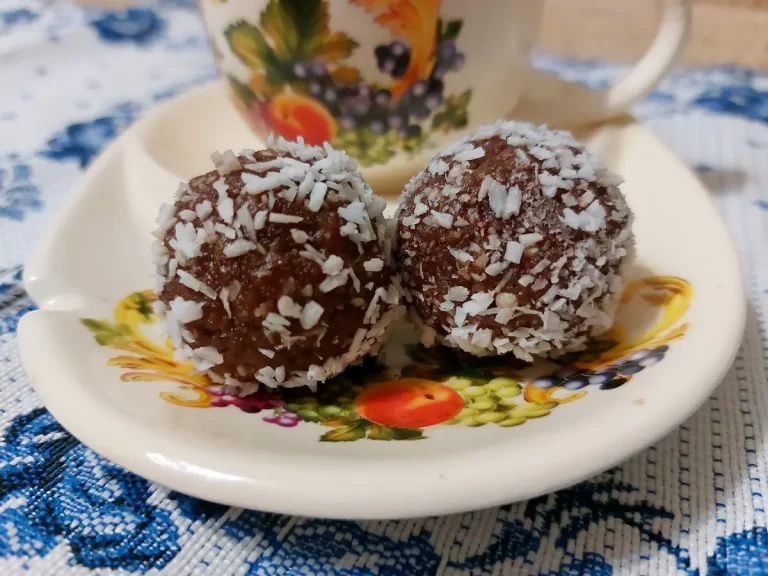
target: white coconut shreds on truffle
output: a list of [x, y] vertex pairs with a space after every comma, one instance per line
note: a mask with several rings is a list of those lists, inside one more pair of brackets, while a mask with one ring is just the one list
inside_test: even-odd
[[632, 214], [618, 187], [622, 180], [571, 135], [522, 122], [500, 121], [446, 147], [405, 186], [397, 213], [396, 257], [406, 297], [419, 324], [431, 331], [425, 342], [439, 341], [476, 355], [512, 353], [528, 362], [535, 356], [556, 355], [583, 348], [588, 338], [610, 327], [621, 288], [621, 272], [633, 253]]
[[391, 251], [392, 241], [383, 214], [387, 202], [375, 195], [363, 179], [356, 163], [343, 151], [280, 140], [270, 140], [266, 150], [236, 156], [230, 151], [212, 155], [216, 169], [181, 186], [174, 205], [164, 205], [158, 217], [152, 256], [157, 272], [158, 312], [165, 314], [164, 322], [180, 360], [190, 360], [197, 370], [206, 373], [214, 381], [250, 394], [258, 386], [315, 388], [317, 384], [341, 372], [345, 367], [378, 350], [390, 323], [401, 315], [400, 294]]

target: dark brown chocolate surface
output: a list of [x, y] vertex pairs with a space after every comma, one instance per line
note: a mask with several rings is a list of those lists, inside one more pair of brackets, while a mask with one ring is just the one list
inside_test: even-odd
[[[483, 157], [465, 162], [465, 172], [451, 156], [441, 157], [450, 166], [446, 174], [435, 174], [427, 170], [415, 177], [402, 196], [398, 216], [396, 257], [405, 287], [411, 294], [416, 311], [424, 323], [445, 336], [454, 325], [454, 312], [439, 309], [451, 287], [466, 287], [470, 293], [512, 293], [518, 307], [531, 309], [535, 314], [518, 311], [518, 315], [502, 326], [495, 321], [494, 315], [480, 315], [470, 318], [479, 328], [493, 329], [493, 338], [502, 338], [523, 327], [542, 331], [542, 314], [549, 306], [541, 301], [553, 285], [553, 264], [567, 257], [554, 281], [563, 289], [580, 276], [586, 262], [606, 278], [618, 274], [621, 258], [599, 258], [621, 248], [612, 244], [628, 225], [629, 215], [624, 201], [617, 189], [575, 178], [570, 192], [577, 201], [590, 191], [607, 214], [605, 225], [597, 234], [569, 227], [563, 219], [563, 189], [551, 198], [544, 195], [538, 177], [542, 170], [542, 161], [531, 155], [529, 147], [509, 145], [503, 137], [493, 137], [472, 142], [486, 152]], [[481, 185], [487, 175], [506, 185], [516, 185], [522, 193], [519, 213], [505, 220], [495, 214], [487, 198], [477, 199]], [[484, 269], [496, 259], [503, 260], [507, 240], [517, 240], [522, 234], [539, 234], [544, 238], [526, 249], [519, 264], [512, 264], [497, 276], [489, 276]], [[405, 226], [403, 220], [414, 215], [417, 203], [424, 203], [430, 210], [453, 215], [453, 226], [448, 229], [425, 220], [430, 212], [423, 213], [421, 222], [412, 227]], [[584, 336], [588, 328], [582, 316], [559, 312], [560, 317], [568, 323], [568, 338]], [[468, 252], [473, 261], [461, 263], [450, 250]], [[581, 258], [578, 252], [591, 237], [597, 245]], [[494, 234], [501, 240], [501, 249], [493, 250], [488, 244]], [[583, 304], [583, 298], [575, 298], [567, 303], [576, 310]], [[543, 271], [533, 272], [542, 259], [551, 262]], [[531, 275], [534, 279], [526, 286], [521, 285], [520, 278]], [[452, 169], [462, 177], [459, 184], [451, 177]], [[576, 204], [572, 208], [577, 214], [587, 207]], [[456, 226], [458, 218], [463, 218], [468, 225]], [[528, 161], [521, 161], [522, 152]]]
[[[223, 249], [231, 240], [218, 233], [215, 242], [204, 244], [201, 255], [178, 267], [211, 287], [217, 293], [237, 282], [241, 283], [239, 293], [230, 301], [231, 317], [227, 314], [222, 299], [213, 300], [182, 284], [177, 275], [167, 282], [159, 297], [167, 305], [177, 297], [204, 303], [204, 318], [184, 325], [194, 339], [193, 347], [213, 346], [223, 355], [224, 361], [214, 369], [221, 376], [228, 374], [241, 381], [253, 381], [258, 370], [266, 366], [285, 368], [286, 372], [305, 371], [312, 365], [322, 365], [327, 358], [342, 356], [348, 350], [357, 330], [362, 327], [366, 309], [377, 288], [388, 288], [392, 271], [386, 267], [380, 272], [366, 272], [363, 263], [372, 258], [384, 258], [378, 242], [362, 243], [362, 253], [357, 245], [339, 232], [343, 223], [336, 209], [349, 202], [327, 198], [321, 210], [313, 212], [300, 201], [291, 202], [276, 196], [283, 186], [273, 190], [274, 204], [270, 212], [303, 217], [299, 223], [269, 223], [256, 234], [262, 248], [233, 258], [224, 257]], [[276, 333], [266, 334], [262, 324], [268, 313], [278, 313], [277, 301], [282, 296], [288, 296], [301, 307], [312, 299], [324, 308], [322, 320], [311, 330], [301, 330], [296, 320], [292, 321], [290, 346], [284, 345]], [[298, 254], [304, 248], [293, 239], [291, 229], [301, 230], [308, 235], [310, 244], [326, 256], [337, 255], [344, 261], [344, 267], [352, 269], [361, 283], [357, 291], [351, 279], [343, 286], [324, 293], [317, 288], [326, 277], [320, 264]], [[212, 184], [222, 178], [216, 170], [190, 180], [189, 186], [195, 198], [176, 201], [177, 214], [190, 209], [208, 199], [214, 207], [214, 212], [206, 219], [223, 224], [215, 208], [218, 195]], [[267, 208], [270, 193], [252, 195], [238, 192], [243, 188], [242, 171], [235, 171], [223, 177], [228, 186], [235, 213], [245, 204], [252, 215]], [[256, 162], [264, 162], [286, 154], [268, 150], [255, 153]], [[164, 242], [169, 251], [174, 232], [172, 228], [166, 235]], [[242, 166], [253, 163], [254, 159], [239, 156]], [[197, 218], [191, 222], [199, 228], [203, 223]], [[264, 350], [275, 353], [272, 359], [264, 354]]]

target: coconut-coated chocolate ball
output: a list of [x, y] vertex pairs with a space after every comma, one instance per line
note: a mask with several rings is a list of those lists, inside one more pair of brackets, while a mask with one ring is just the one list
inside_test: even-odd
[[589, 337], [610, 327], [621, 285], [621, 268], [633, 250], [632, 215], [618, 187], [622, 179], [609, 171], [597, 157], [567, 133], [525, 123], [506, 121], [483, 127], [444, 149], [404, 189], [397, 214], [397, 261], [412, 314], [423, 327], [422, 341], [429, 346], [435, 339], [476, 355], [512, 353], [529, 362], [534, 356], [551, 355], [582, 349]]
[[312, 388], [378, 348], [388, 326], [400, 310], [398, 289], [393, 280], [390, 240], [386, 236], [383, 212], [387, 202], [373, 194], [354, 163], [344, 152], [280, 140], [265, 150], [212, 155], [216, 169], [181, 185], [174, 204], [161, 207], [153, 250], [157, 273], [157, 312], [165, 315], [165, 326], [180, 359], [189, 359], [197, 370], [243, 394], [253, 392], [260, 383], [270, 388], [308, 386]]

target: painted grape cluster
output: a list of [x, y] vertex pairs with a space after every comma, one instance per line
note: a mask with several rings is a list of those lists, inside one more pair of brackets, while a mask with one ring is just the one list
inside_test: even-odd
[[354, 384], [343, 378], [334, 378], [326, 383], [326, 386], [319, 387], [317, 394], [312, 394], [305, 391], [287, 395], [285, 399], [284, 410], [294, 414], [303, 421], [318, 423], [328, 421], [341, 421], [354, 420], [358, 418], [354, 405], [354, 397], [363, 390], [363, 385]]
[[376, 47], [375, 53], [378, 69], [382, 72], [394, 78], [398, 79], [402, 77], [410, 64], [411, 50], [406, 44], [398, 40], [386, 45], [380, 45]]
[[[379, 116], [370, 123], [369, 128], [376, 134], [380, 134], [392, 129], [402, 136], [409, 138], [418, 138], [421, 134], [421, 126], [411, 120], [422, 122], [439, 109], [445, 101], [445, 85], [443, 79], [447, 73], [460, 71], [464, 65], [464, 55], [458, 52], [455, 40], [451, 37], [446, 37], [435, 48], [435, 63], [428, 78], [415, 80], [395, 103], [389, 90], [378, 90], [373, 100], [374, 116]], [[376, 47], [375, 54], [379, 71], [398, 80], [404, 75], [410, 64], [411, 49], [400, 40]], [[460, 24], [445, 30], [444, 34], [458, 35]], [[349, 129], [355, 128], [355, 124], [345, 125], [342, 120], [342, 126]], [[443, 33], [442, 24], [438, 33]], [[371, 90], [366, 90], [365, 94], [370, 94]]]
[[[395, 102], [391, 90], [362, 83], [356, 84], [340, 83], [333, 78], [324, 63], [316, 61], [307, 64], [297, 63], [294, 67], [295, 74], [307, 83], [307, 89], [316, 99], [320, 100], [337, 120], [340, 130], [350, 132], [367, 131], [376, 136], [381, 136], [390, 131], [400, 138], [408, 140], [421, 138], [422, 132], [420, 125], [409, 122], [411, 115], [422, 120], [430, 114], [417, 115], [409, 110], [410, 99], [407, 94]], [[426, 90], [422, 82], [416, 82], [413, 87], [419, 93]]]
[[363, 164], [373, 164], [387, 161], [394, 150], [416, 151], [425, 141], [428, 135], [424, 122], [432, 116], [432, 130], [441, 130], [461, 128], [467, 125], [466, 108], [469, 102], [469, 92], [457, 97], [446, 98], [444, 78], [448, 73], [461, 71], [466, 57], [457, 50], [455, 39], [462, 27], [459, 21], [445, 23], [438, 21], [438, 42], [434, 54], [434, 64], [428, 77], [413, 80], [401, 94], [397, 88], [397, 81], [404, 82], [404, 77], [411, 64], [411, 47], [399, 40], [376, 47], [375, 54], [378, 70], [396, 81], [392, 90], [367, 84], [322, 87], [310, 83], [310, 92], [321, 97], [331, 112], [338, 120], [340, 130], [336, 142]]
[[524, 423], [530, 418], [536, 418], [548, 415], [553, 407], [557, 406], [557, 402], [529, 403], [522, 398], [522, 389], [518, 381], [510, 378], [495, 378], [485, 382], [480, 382], [465, 378], [454, 377], [447, 380], [445, 384], [459, 393], [464, 399], [465, 406], [457, 416], [445, 424], [451, 425], [460, 424], [471, 427], [476, 427], [491, 423], [504, 427], [517, 426]]
[[560, 387], [570, 391], [576, 391], [591, 386], [595, 386], [602, 390], [610, 390], [620, 387], [629, 381], [632, 376], [653, 365], [663, 360], [669, 349], [669, 345], [662, 345], [653, 348], [638, 350], [621, 359], [614, 364], [593, 370], [580, 370], [574, 367], [564, 367], [549, 376], [540, 377], [532, 381], [532, 386], [542, 389]]
[[[463, 69], [466, 57], [458, 50], [457, 40], [462, 27], [461, 20], [443, 21], [439, 16], [439, 2], [428, 9], [419, 9], [414, 0], [405, 0], [396, 4], [362, 2], [361, 6], [392, 35], [393, 41], [374, 47], [372, 57], [380, 74], [368, 76], [347, 61], [359, 47], [359, 42], [344, 31], [331, 30], [327, 1], [308, 4], [302, 0], [273, 0], [260, 16], [258, 24], [243, 21], [231, 22], [224, 32], [231, 51], [249, 71], [247, 78], [233, 74], [227, 75], [235, 102], [256, 132], [264, 136], [271, 132], [293, 140], [302, 137], [307, 143], [319, 145], [326, 141], [344, 150], [364, 165], [383, 164], [396, 154], [415, 152], [428, 144], [431, 135], [453, 131], [467, 126], [471, 91], [446, 95], [444, 79], [448, 75]], [[279, 32], [293, 29], [299, 34], [289, 42]]]

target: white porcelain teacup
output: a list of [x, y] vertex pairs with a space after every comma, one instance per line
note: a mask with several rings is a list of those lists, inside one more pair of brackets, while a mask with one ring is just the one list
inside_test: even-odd
[[[270, 132], [316, 144], [328, 141], [356, 157], [370, 175], [384, 171], [390, 175], [415, 172], [434, 149], [473, 127], [510, 115], [521, 97], [535, 93], [530, 84], [530, 57], [541, 19], [543, 0], [201, 0], [201, 8], [219, 67], [229, 83], [234, 102], [257, 136], [265, 138]], [[581, 91], [578, 96], [542, 100], [534, 95], [535, 115], [555, 124], [577, 125], [623, 113], [634, 102], [646, 95], [668, 72], [686, 42], [690, 16], [689, 0], [663, 0], [664, 12], [658, 36], [648, 53], [625, 78], [604, 92]]]

